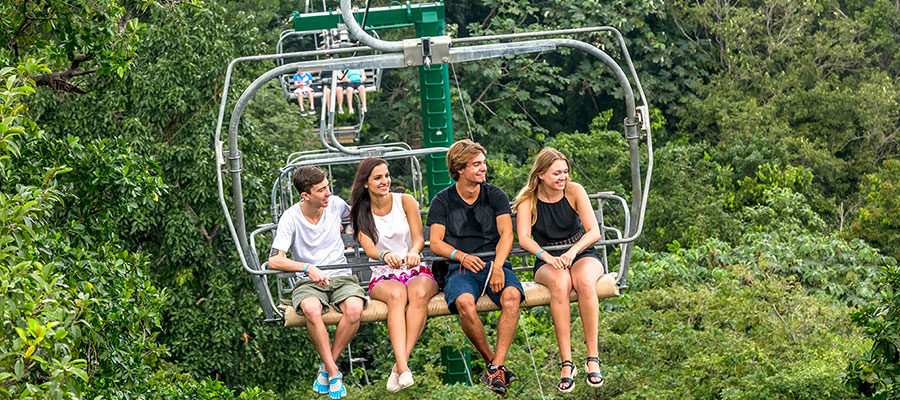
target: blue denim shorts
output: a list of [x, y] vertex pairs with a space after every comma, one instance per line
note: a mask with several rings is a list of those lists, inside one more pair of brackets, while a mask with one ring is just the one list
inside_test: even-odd
[[444, 289], [445, 299], [448, 305], [449, 311], [453, 314], [458, 314], [455, 302], [458, 297], [465, 293], [471, 293], [477, 302], [483, 291], [496, 305], [500, 306], [500, 298], [503, 290], [509, 287], [515, 287], [520, 293], [520, 303], [525, 300], [524, 291], [520, 281], [511, 269], [511, 262], [504, 262], [503, 269], [505, 278], [504, 287], [498, 294], [494, 292], [488, 287], [484, 287], [489, 280], [491, 268], [493, 261], [490, 261], [480, 272], [474, 273], [464, 268], [460, 268], [460, 264], [457, 263], [449, 264], [449, 272]]

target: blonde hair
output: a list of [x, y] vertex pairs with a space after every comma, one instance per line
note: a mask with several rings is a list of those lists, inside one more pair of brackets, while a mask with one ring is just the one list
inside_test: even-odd
[[468, 139], [464, 139], [453, 143], [448, 150], [446, 155], [448, 169], [452, 179], [459, 181], [459, 170], [464, 169], [469, 161], [479, 153], [486, 155], [486, 151], [484, 147], [479, 144]]
[[[540, 182], [538, 175], [542, 174], [548, 170], [555, 161], [562, 160], [566, 162], [567, 167], [569, 167], [569, 162], [566, 156], [558, 150], [550, 147], [546, 147], [539, 152], [530, 171], [526, 186], [522, 188], [516, 197], [513, 209], [517, 209], [520, 204], [527, 199], [530, 203], [531, 215], [531, 225], [535, 225], [537, 217], [536, 212], [537, 192]], [[565, 190], [569, 189], [569, 184], [571, 180], [567, 181]]]

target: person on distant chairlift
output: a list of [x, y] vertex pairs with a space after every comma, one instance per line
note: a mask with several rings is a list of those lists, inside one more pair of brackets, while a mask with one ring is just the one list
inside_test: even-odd
[[[320, 84], [322, 89], [324, 106], [326, 111], [331, 110], [331, 103], [330, 99], [331, 89], [331, 79], [333, 78], [334, 74], [332, 70], [322, 70], [320, 73]], [[336, 85], [335, 93], [339, 104], [343, 104], [343, 87], [340, 85]], [[330, 60], [333, 56], [326, 54], [323, 59]]]
[[[516, 375], [504, 366], [516, 330], [520, 304], [525, 298], [522, 286], [506, 259], [512, 249], [513, 233], [508, 196], [500, 189], [486, 182], [485, 148], [469, 140], [460, 140], [449, 148], [446, 158], [449, 171], [456, 183], [438, 193], [432, 200], [426, 223], [430, 226], [431, 249], [433, 254], [450, 259], [444, 292], [450, 313], [457, 314], [463, 331], [488, 364], [480, 381], [496, 393], [505, 396], [509, 385], [517, 379]], [[477, 313], [476, 302], [485, 293], [501, 310], [496, 337], [496, 347], [492, 350], [485, 335], [484, 327]], [[493, 257], [480, 258], [473, 253], [495, 252]]]
[[[270, 268], [283, 271], [295, 272], [297, 276], [292, 294], [292, 304], [295, 311], [304, 315], [309, 336], [322, 362], [319, 367], [313, 387], [314, 391], [320, 394], [328, 394], [333, 399], [344, 398], [347, 393], [336, 361], [358, 330], [361, 315], [366, 303], [366, 295], [350, 268], [322, 270], [317, 266], [326, 265], [346, 264], [343, 241], [340, 236], [341, 220], [351, 212], [348, 204], [338, 197], [331, 195], [325, 172], [312, 166], [302, 166], [293, 173], [293, 184], [303, 201], [293, 205], [284, 212], [279, 221], [268, 262]], [[329, 344], [329, 336], [321, 315], [328, 310], [330, 306], [341, 310], [342, 316], [335, 331], [333, 344]], [[288, 251], [292, 254], [290, 260], [285, 256]]]
[[[344, 102], [344, 95], [349, 89], [349, 78], [346, 71], [335, 72], [337, 81], [336, 98], [338, 110], [338, 113], [343, 114], [345, 113], [343, 106]], [[352, 110], [352, 101], [350, 104]]]
[[310, 106], [310, 112], [314, 114], [315, 112], [315, 107], [313, 97], [313, 90], [311, 86], [312, 82], [312, 75], [308, 72], [304, 72], [298, 69], [296, 73], [292, 76], [292, 80], [295, 86], [294, 92], [297, 96], [297, 99], [301, 112], [302, 117], [308, 115], [303, 104], [303, 97], [307, 95]]
[[386, 264], [371, 267], [372, 275], [369, 287], [370, 297], [387, 303], [388, 311], [387, 317], [388, 331], [396, 360], [387, 382], [387, 390], [392, 393], [413, 385], [414, 381], [408, 365], [408, 359], [414, 346], [424, 329], [428, 302], [438, 291], [438, 286], [431, 271], [421, 259], [421, 252], [425, 245], [418, 203], [410, 194], [391, 193], [391, 178], [387, 162], [380, 158], [367, 158], [360, 163], [356, 173], [351, 193], [351, 211], [350, 218], [355, 237], [371, 260], [384, 262]]
[[[603, 385], [598, 350], [598, 324], [599, 304], [596, 292], [596, 283], [603, 273], [603, 267], [592, 245], [601, 238], [600, 229], [586, 190], [581, 185], [570, 181], [570, 165], [565, 155], [553, 148], [545, 148], [537, 155], [526, 185], [519, 193], [514, 203], [517, 214], [517, 232], [520, 246], [537, 257], [534, 267], [534, 281], [549, 287], [551, 295], [550, 309], [561, 357], [561, 377], [557, 388], [562, 392], [570, 392], [574, 387], [577, 370], [572, 360], [570, 328], [570, 293], [573, 288], [577, 294], [588, 354], [584, 367], [587, 372], [586, 383], [592, 387], [599, 387]], [[570, 244], [569, 250], [555, 250], [545, 251], [541, 247]]]
[[[354, 91], [358, 92], [361, 100], [361, 112], [363, 113], [367, 112], [366, 101], [366, 93], [365, 82], [367, 78], [364, 70], [360, 69], [352, 69], [344, 71], [342, 81], [344, 84], [344, 90], [349, 109], [349, 113], [352, 114], [355, 112], [353, 107], [352, 96]], [[339, 102], [339, 110], [342, 110], [342, 103]]]

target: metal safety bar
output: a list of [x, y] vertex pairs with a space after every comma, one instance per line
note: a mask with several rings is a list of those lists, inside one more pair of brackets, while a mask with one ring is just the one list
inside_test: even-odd
[[[384, 261], [357, 261], [344, 264], [324, 265], [317, 266], [320, 270], [350, 269], [354, 272], [365, 271], [372, 266], [383, 265]], [[628, 211], [627, 202], [619, 196], [612, 195], [608, 192], [601, 192], [589, 195], [589, 199], [599, 201], [595, 213], [603, 214], [603, 200], [619, 200], [628, 221]], [[271, 270], [267, 268], [268, 262], [260, 260], [261, 271], [246, 270], [253, 275], [283, 275], [293, 277], [295, 273], [278, 270]], [[256, 236], [262, 233], [273, 231], [277, 229], [277, 224], [269, 223], [260, 226], [251, 233], [250, 245], [256, 255]], [[447, 258], [430, 254], [426, 246], [425, 254], [422, 258], [423, 261], [449, 261]], [[531, 254], [515, 245], [508, 257], [530, 256]], [[345, 250], [345, 254], [358, 256], [360, 251], [358, 243], [345, 243], [345, 245], [354, 247], [354, 249]], [[559, 250], [568, 250], [572, 244], [558, 245], [541, 247], [548, 251]], [[621, 236], [620, 229], [600, 224], [600, 228], [607, 231], [611, 231]], [[609, 241], [599, 240], [590, 245], [595, 248], [600, 247], [605, 248]], [[470, 253], [479, 257], [492, 256], [496, 253], [488, 250], [488, 252]], [[419, 210], [423, 215], [428, 213], [426, 209]], [[604, 262], [605, 273], [607, 266]], [[623, 266], [620, 262], [620, 271]], [[519, 268], [515, 270], [525, 270]]]

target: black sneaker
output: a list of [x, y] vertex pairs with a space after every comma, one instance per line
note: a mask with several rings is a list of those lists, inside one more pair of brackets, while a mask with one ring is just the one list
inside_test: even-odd
[[507, 387], [511, 386], [514, 382], [518, 380], [518, 379], [517, 375], [503, 365], [502, 365], [497, 368], [504, 372], [505, 376], [505, 380]]
[[488, 367], [480, 378], [480, 382], [502, 397], [505, 397], [507, 393], [506, 374], [500, 369], [489, 364]]

